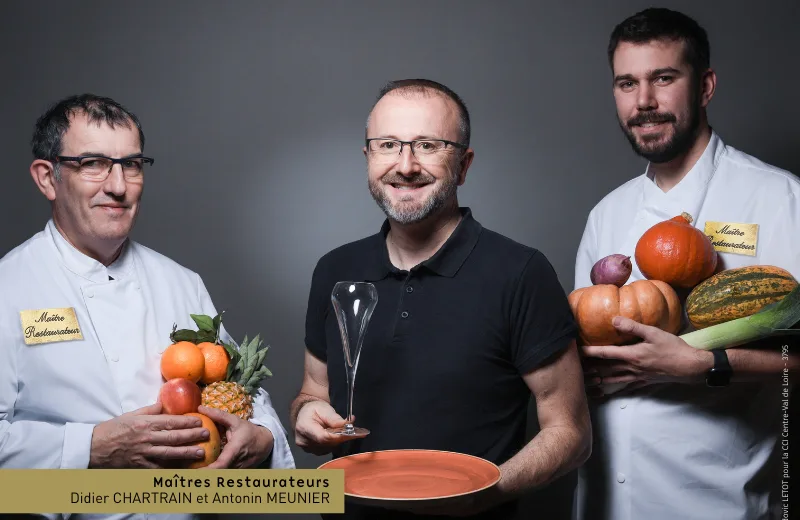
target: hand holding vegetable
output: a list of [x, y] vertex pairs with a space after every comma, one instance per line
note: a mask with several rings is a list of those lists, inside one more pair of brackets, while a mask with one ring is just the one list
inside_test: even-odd
[[584, 366], [587, 387], [625, 384], [627, 389], [637, 388], [651, 383], [670, 382], [690, 383], [703, 381], [706, 373], [713, 365], [713, 356], [710, 352], [694, 348], [678, 337], [656, 327], [644, 325], [627, 318], [616, 316], [613, 321], [614, 327], [622, 333], [629, 334], [642, 338], [642, 342], [630, 345], [616, 346], [583, 346]]

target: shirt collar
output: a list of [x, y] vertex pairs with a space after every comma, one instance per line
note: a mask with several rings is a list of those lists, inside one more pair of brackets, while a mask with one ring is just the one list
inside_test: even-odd
[[78, 250], [71, 244], [66, 239], [56, 227], [51, 218], [46, 225], [45, 232], [58, 252], [61, 261], [66, 268], [77, 275], [91, 281], [99, 283], [109, 281], [110, 277], [121, 279], [129, 275], [133, 270], [133, 255], [130, 249], [130, 240], [126, 240], [118, 257], [108, 268], [100, 262], [86, 255]]
[[696, 218], [707, 192], [708, 185], [717, 169], [719, 162], [725, 151], [725, 146], [718, 134], [712, 129], [710, 140], [701, 156], [678, 184], [665, 194], [655, 183], [649, 163], [645, 173], [646, 178], [644, 195], [648, 203], [661, 207], [669, 212], [679, 211], [686, 211]]
[[[432, 257], [412, 269], [417, 270], [423, 267], [441, 276], [454, 277], [476, 245], [482, 228], [481, 224], [474, 219], [470, 208], [463, 206], [460, 210], [462, 219], [446, 241]], [[379, 232], [371, 237], [370, 244], [369, 265], [366, 272], [366, 281], [373, 281], [381, 280], [393, 272], [399, 272], [399, 270], [391, 264], [386, 243], [386, 238], [390, 230], [389, 222], [386, 218]]]

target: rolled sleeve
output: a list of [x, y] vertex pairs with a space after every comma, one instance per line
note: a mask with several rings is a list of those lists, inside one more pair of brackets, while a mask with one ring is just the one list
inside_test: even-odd
[[295, 462], [289, 444], [286, 432], [271, 403], [269, 395], [265, 390], [259, 388], [253, 404], [254, 409], [253, 416], [250, 420], [251, 423], [267, 428], [272, 434], [274, 441], [272, 451], [265, 464], [271, 469], [295, 469]]
[[95, 424], [73, 423], [66, 423], [65, 428], [60, 469], [87, 469], [89, 465], [91, 449], [91, 442]]

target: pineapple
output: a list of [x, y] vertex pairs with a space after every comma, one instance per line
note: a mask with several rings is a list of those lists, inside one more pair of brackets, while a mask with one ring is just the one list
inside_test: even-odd
[[226, 349], [231, 359], [225, 380], [208, 384], [202, 391], [202, 405], [222, 410], [237, 416], [244, 420], [249, 420], [253, 415], [253, 395], [257, 390], [264, 378], [273, 375], [263, 364], [269, 346], [263, 346], [263, 342], [257, 336], [250, 341], [245, 337], [244, 341], [238, 350], [234, 347], [223, 342], [222, 344]]

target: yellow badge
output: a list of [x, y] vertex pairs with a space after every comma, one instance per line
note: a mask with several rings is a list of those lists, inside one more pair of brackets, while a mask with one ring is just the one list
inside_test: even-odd
[[73, 307], [67, 308], [58, 308], [20, 311], [20, 315], [24, 340], [27, 345], [84, 339]]
[[750, 224], [719, 222], [707, 221], [705, 225], [705, 233], [711, 240], [716, 251], [751, 256], [756, 256], [758, 235], [758, 224]]

